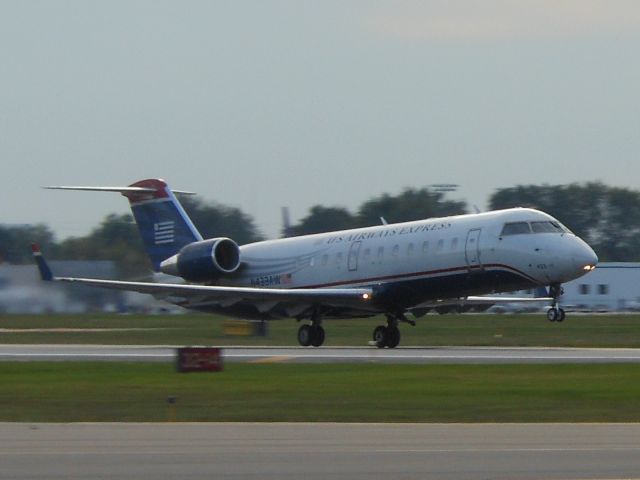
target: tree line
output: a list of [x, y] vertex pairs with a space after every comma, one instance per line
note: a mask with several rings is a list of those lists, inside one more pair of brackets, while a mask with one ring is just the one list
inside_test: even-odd
[[[489, 201], [490, 210], [522, 206], [540, 209], [557, 218], [575, 233], [585, 239], [595, 250], [601, 261], [640, 261], [640, 191], [608, 186], [599, 183], [561, 185], [525, 185], [501, 189], [492, 194]], [[51, 229], [46, 225], [0, 226], [0, 261], [17, 264], [31, 263], [29, 244], [34, 241], [39, 243], [51, 259], [78, 260], [114, 260], [121, 275], [128, 277], [147, 274], [150, 267], [135, 224], [131, 215], [110, 214], [86, 236], [69, 238], [57, 242]], [[366, 201], [354, 212], [342, 207], [316, 205], [312, 207], [307, 215], [288, 229], [288, 235], [301, 235], [377, 225], [384, 221], [394, 223], [459, 214], [468, 213], [467, 202], [446, 199], [444, 193], [423, 189], [405, 189], [398, 195], [384, 194]], [[251, 216], [236, 208], [187, 196], [180, 201], [204, 238], [227, 236], [242, 245], [264, 239]]]

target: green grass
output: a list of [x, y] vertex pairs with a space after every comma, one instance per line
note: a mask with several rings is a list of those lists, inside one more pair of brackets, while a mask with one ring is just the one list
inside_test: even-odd
[[[0, 316], [0, 329], [20, 329], [19, 333], [0, 332], [0, 343], [61, 343], [112, 344], [160, 344], [183, 345], [199, 344], [232, 345], [296, 345], [296, 332], [299, 324], [292, 320], [273, 321], [269, 323], [269, 335], [265, 337], [247, 337], [225, 336], [223, 328], [224, 318], [216, 315], [110, 315], [88, 314], [86, 315]], [[640, 315], [586, 315], [570, 314], [564, 323], [549, 323], [542, 314], [530, 315], [428, 315], [419, 319], [417, 327], [402, 324], [402, 346], [474, 345], [483, 346], [563, 346], [586, 347], [640, 347]], [[383, 322], [383, 317], [361, 320], [325, 321], [326, 346], [366, 345], [375, 326]], [[35, 328], [104, 328], [108, 329], [127, 328], [141, 328], [149, 330], [92, 332], [28, 332]]]
[[[273, 364], [230, 364], [220, 373], [177, 374], [170, 365], [113, 363], [0, 363], [0, 421], [59, 422], [98, 421], [166, 421], [174, 418], [178, 421], [293, 421], [383, 422], [640, 422], [640, 367], [633, 365], [419, 365], [349, 364], [313, 365]], [[167, 398], [170, 394], [178, 397], [174, 413], [168, 407]]]

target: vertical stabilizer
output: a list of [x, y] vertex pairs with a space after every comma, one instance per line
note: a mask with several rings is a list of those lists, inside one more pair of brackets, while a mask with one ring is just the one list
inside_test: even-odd
[[[202, 240], [202, 237], [165, 181], [158, 179], [145, 179], [137, 182], [127, 187], [113, 186], [48, 186], [43, 188], [58, 190], [92, 191], [107, 192], [118, 192], [128, 198], [146, 250], [150, 258], [154, 270], [159, 272], [161, 262], [177, 253], [185, 246], [191, 243]], [[191, 192], [175, 191], [180, 194], [191, 194]]]
[[120, 192], [128, 199], [145, 247], [155, 271], [159, 271], [161, 262], [179, 252], [181, 248], [188, 244], [202, 240], [202, 237], [167, 184], [161, 179], [145, 179], [132, 184], [129, 189], [124, 189]]

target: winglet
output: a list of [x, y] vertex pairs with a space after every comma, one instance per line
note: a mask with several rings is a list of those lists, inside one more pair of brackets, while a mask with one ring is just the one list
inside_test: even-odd
[[32, 253], [38, 267], [42, 281], [53, 281], [53, 275], [51, 270], [49, 266], [43, 256], [38, 245], [34, 243], [31, 245], [32, 249]]

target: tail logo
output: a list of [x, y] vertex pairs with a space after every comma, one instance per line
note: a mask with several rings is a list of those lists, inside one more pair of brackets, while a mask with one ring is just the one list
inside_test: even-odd
[[154, 223], [154, 241], [156, 245], [173, 243], [175, 235], [175, 222], [171, 221], [165, 222]]

